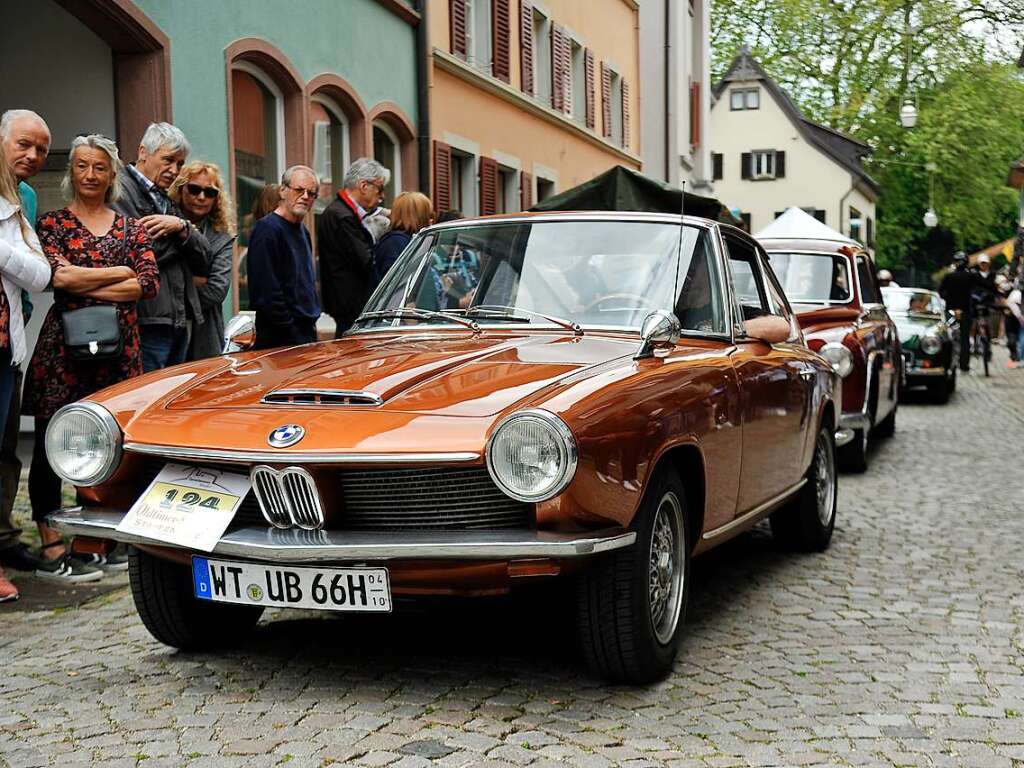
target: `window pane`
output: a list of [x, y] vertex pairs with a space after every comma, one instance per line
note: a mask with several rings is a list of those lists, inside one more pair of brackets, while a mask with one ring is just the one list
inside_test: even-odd
[[857, 267], [860, 286], [862, 303], [879, 303], [881, 300], [875, 285], [873, 273], [871, 268], [866, 259], [862, 257], [858, 257], [857, 262]]
[[734, 110], [739, 110], [744, 108], [744, 95], [742, 90], [732, 90], [730, 96], [730, 107]]
[[759, 109], [759, 89], [752, 89], [747, 91], [746, 92], [746, 103], [745, 105], [747, 109]]
[[768, 254], [769, 262], [791, 303], [814, 303], [845, 302], [850, 300], [850, 265], [846, 257], [838, 254], [773, 252]]

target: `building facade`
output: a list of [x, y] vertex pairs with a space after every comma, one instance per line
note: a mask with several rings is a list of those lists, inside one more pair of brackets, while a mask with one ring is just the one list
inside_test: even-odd
[[428, 5], [430, 48], [430, 116], [432, 193], [437, 210], [457, 209], [468, 215], [518, 211], [556, 193], [580, 183], [617, 164], [640, 169], [638, 4], [632, 0], [433, 0]]
[[760, 230], [791, 206], [802, 208], [822, 222], [873, 249], [879, 186], [862, 166], [861, 159], [872, 151], [868, 145], [805, 118], [791, 99], [746, 50], [734, 59], [722, 80], [715, 86], [710, 121], [712, 141], [712, 173], [717, 197], [742, 218], [751, 232]]
[[710, 196], [714, 194], [709, 133], [709, 117], [711, 97], [710, 68], [710, 0], [640, 0], [641, 114], [643, 173], [677, 187], [683, 183], [688, 191]]

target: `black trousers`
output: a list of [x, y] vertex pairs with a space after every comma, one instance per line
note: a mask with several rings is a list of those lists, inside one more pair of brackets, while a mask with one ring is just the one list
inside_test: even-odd
[[255, 349], [263, 349], [309, 343], [316, 341], [316, 320], [312, 318], [296, 318], [291, 326], [283, 327], [276, 323], [273, 318], [266, 314], [257, 311], [255, 319], [256, 331], [256, 338]]
[[38, 523], [45, 521], [46, 516], [62, 506], [62, 480], [51, 468], [45, 454], [45, 435], [50, 419], [35, 417], [33, 454], [29, 472], [28, 487], [33, 520]]
[[14, 525], [12, 516], [19, 483], [22, 464], [17, 452], [18, 441], [20, 433], [21, 395], [23, 376], [20, 367], [15, 370], [13, 387], [7, 421], [4, 427], [2, 443], [0, 443], [0, 549], [17, 545], [22, 530]]
[[1014, 315], [1007, 313], [1004, 317], [1004, 331], [1008, 349], [1011, 360], [1018, 361], [1018, 343], [1020, 327], [1020, 323]]

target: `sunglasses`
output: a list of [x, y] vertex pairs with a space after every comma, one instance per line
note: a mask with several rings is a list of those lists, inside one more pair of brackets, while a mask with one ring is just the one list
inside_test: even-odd
[[185, 187], [189, 194], [198, 197], [202, 195], [209, 199], [217, 199], [220, 189], [210, 186], [204, 187], [200, 185], [192, 183], [186, 183]]

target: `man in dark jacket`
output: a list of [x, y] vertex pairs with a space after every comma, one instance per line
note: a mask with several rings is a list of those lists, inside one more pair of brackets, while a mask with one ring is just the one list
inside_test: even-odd
[[156, 297], [138, 302], [138, 313], [144, 370], [148, 372], [185, 361], [191, 325], [203, 323], [203, 312], [193, 279], [193, 275], [206, 276], [210, 248], [204, 236], [184, 218], [178, 208], [165, 194], [181, 170], [190, 149], [184, 134], [176, 127], [167, 123], [153, 123], [147, 129], [140, 143], [137, 162], [124, 168], [119, 175], [121, 196], [112, 206], [124, 215], [140, 219], [152, 241], [160, 273], [160, 290]]
[[968, 268], [968, 258], [962, 250], [953, 255], [954, 270], [946, 274], [940, 285], [939, 294], [946, 301], [947, 309], [957, 312], [959, 316], [960, 354], [959, 365], [961, 371], [969, 372], [970, 360], [970, 333], [973, 322], [972, 294], [978, 293], [989, 294], [990, 290], [987, 280], [976, 272]]
[[378, 162], [367, 158], [360, 158], [353, 162], [346, 171], [342, 188], [320, 216], [317, 225], [317, 247], [319, 258], [322, 302], [324, 311], [333, 317], [336, 325], [336, 337], [340, 337], [351, 326], [358, 315], [362, 312], [371, 291], [373, 267], [372, 251], [374, 243], [370, 233], [363, 223], [363, 218], [381, 202], [383, 191], [390, 177], [390, 171]]

